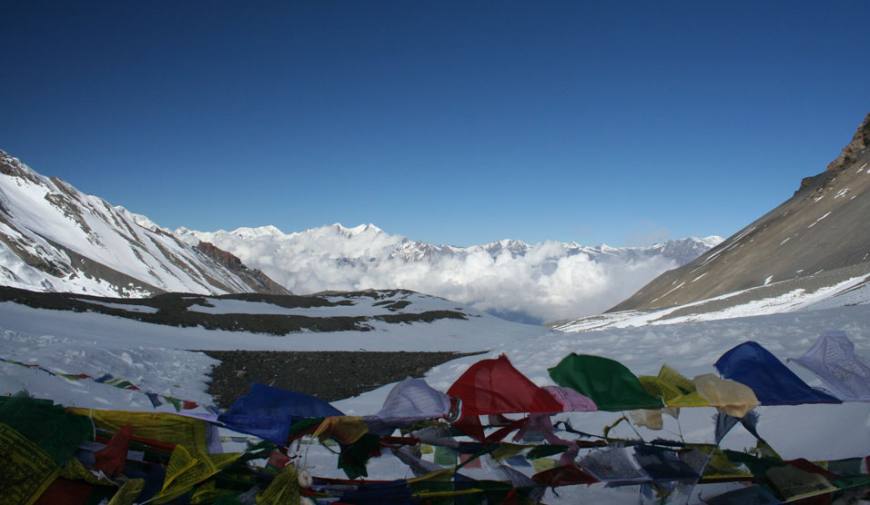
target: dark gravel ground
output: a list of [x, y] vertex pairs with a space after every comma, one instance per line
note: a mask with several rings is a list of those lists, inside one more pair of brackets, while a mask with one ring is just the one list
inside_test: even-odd
[[222, 362], [211, 371], [212, 380], [208, 390], [220, 407], [227, 407], [237, 398], [247, 393], [251, 384], [257, 382], [289, 390], [310, 394], [329, 401], [347, 398], [408, 377], [420, 377], [431, 368], [447, 361], [469, 355], [450, 352], [368, 352], [332, 351], [310, 352], [258, 351], [201, 351]]
[[[459, 310], [439, 310], [420, 312], [396, 312], [409, 305], [406, 300], [396, 301], [383, 308], [387, 313], [368, 316], [349, 316], [315, 317], [299, 315], [237, 313], [220, 313], [214, 314], [187, 310], [193, 305], [212, 306], [207, 299], [260, 301], [287, 308], [331, 307], [354, 304], [351, 300], [330, 301], [326, 295], [289, 295], [235, 294], [210, 297], [180, 293], [166, 293], [147, 298], [111, 298], [65, 293], [45, 293], [0, 286], [0, 301], [10, 301], [36, 308], [82, 312], [93, 312], [122, 317], [147, 323], [181, 327], [191, 327], [200, 326], [206, 329], [259, 333], [284, 336], [306, 330], [313, 332], [359, 331], [371, 331], [371, 322], [380, 321], [392, 324], [417, 323], [428, 323], [443, 319], [466, 320], [469, 316]], [[374, 299], [387, 298], [409, 292], [397, 290], [349, 292], [340, 295], [349, 298], [369, 297]], [[143, 305], [156, 308], [157, 312], [151, 313], [123, 310], [122, 305]], [[108, 302], [114, 306], [99, 305]], [[89, 304], [87, 300], [98, 302]]]

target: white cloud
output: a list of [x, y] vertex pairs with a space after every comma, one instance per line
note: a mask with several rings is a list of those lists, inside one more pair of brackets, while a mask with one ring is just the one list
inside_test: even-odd
[[333, 225], [297, 233], [285, 234], [244, 229], [231, 232], [195, 233], [200, 240], [209, 241], [241, 258], [247, 265], [260, 269], [295, 293], [309, 293], [327, 290], [349, 290], [403, 288], [439, 296], [483, 310], [527, 320], [550, 321], [601, 312], [623, 300], [661, 273], [678, 265], [677, 261], [653, 252], [641, 252], [637, 249], [600, 249], [549, 241], [532, 245], [520, 244], [521, 250], [491, 245], [458, 249], [432, 246], [387, 234], [376, 228], [346, 228]]

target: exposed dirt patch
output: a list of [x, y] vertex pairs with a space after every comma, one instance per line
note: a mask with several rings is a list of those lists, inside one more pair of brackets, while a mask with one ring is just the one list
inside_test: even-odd
[[373, 316], [373, 319], [380, 320], [389, 323], [404, 323], [425, 322], [430, 323], [439, 319], [450, 319], [467, 320], [465, 313], [447, 310], [437, 310], [435, 311], [428, 311], [420, 313], [406, 313], [378, 315]]
[[412, 303], [407, 300], [402, 300], [396, 301], [391, 303], [390, 300], [386, 300], [374, 303], [373, 302], [373, 306], [382, 306], [388, 310], [393, 311], [400, 310], [410, 305]]
[[247, 393], [252, 383], [260, 383], [316, 396], [329, 402], [360, 394], [386, 384], [404, 379], [409, 376], [419, 377], [433, 367], [456, 358], [473, 355], [449, 352], [357, 352], [335, 351], [310, 352], [258, 351], [201, 351], [222, 362], [211, 371], [212, 380], [208, 390], [220, 407], [227, 407], [237, 398]]
[[213, 298], [240, 300], [252, 302], [263, 302], [290, 309], [297, 308], [327, 307], [344, 306], [349, 306], [354, 304], [349, 300], [341, 300], [333, 301], [324, 297], [311, 295], [306, 296], [302, 295], [282, 295], [255, 293], [239, 293], [241, 294], [224, 295], [218, 296]]
[[394, 289], [374, 290], [353, 291], [338, 291], [328, 290], [315, 293], [311, 296], [340, 296], [348, 298], [361, 298], [366, 297], [378, 300], [386, 298], [394, 298], [398, 295], [406, 295], [413, 294], [413, 291], [402, 289]]

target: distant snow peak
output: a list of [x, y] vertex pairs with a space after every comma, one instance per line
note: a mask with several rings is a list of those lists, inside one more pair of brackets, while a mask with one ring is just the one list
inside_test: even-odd
[[267, 226], [253, 227], [241, 227], [231, 231], [230, 233], [237, 236], [245, 238], [254, 238], [264, 236], [282, 236], [284, 235], [282, 231], [273, 225], [265, 225]]
[[346, 227], [339, 223], [334, 223], [332, 226], [340, 233], [351, 237], [366, 233], [378, 234], [382, 232], [382, 230], [373, 224], [363, 224], [353, 227]]
[[548, 321], [601, 311], [620, 301], [660, 273], [689, 262], [709, 249], [714, 240], [693, 238], [671, 241], [646, 247], [583, 246], [574, 242], [547, 241], [534, 244], [508, 239], [464, 247], [426, 243], [387, 233], [372, 223], [351, 227], [335, 224], [285, 234], [274, 227], [242, 228], [232, 231], [201, 232], [179, 228], [175, 233], [189, 241], [194, 239], [212, 243], [237, 256], [247, 264], [260, 269], [296, 294], [329, 290], [390, 289], [399, 288], [428, 293], [472, 305], [476, 308], [520, 320]]
[[695, 240], [699, 241], [712, 248], [722, 243], [725, 239], [724, 237], [717, 235], [712, 235], [700, 238], [690, 237]]
[[143, 228], [156, 232], [158, 231], [169, 232], [169, 230], [158, 225], [152, 221], [147, 217], [143, 215], [131, 212], [123, 206], [118, 205], [113, 208], [118, 212], [129, 215], [131, 220]]

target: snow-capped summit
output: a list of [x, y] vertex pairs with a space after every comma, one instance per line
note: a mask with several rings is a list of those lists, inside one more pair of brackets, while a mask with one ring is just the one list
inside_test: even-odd
[[42, 176], [11, 155], [0, 150], [0, 284], [40, 291], [62, 291], [114, 296], [143, 296], [168, 291], [216, 294], [257, 291], [275, 292], [264, 288], [268, 283], [260, 273], [237, 266], [231, 269], [217, 261], [214, 251], [207, 253], [181, 240], [146, 217], [112, 205], [97, 196], [83, 194], [70, 184], [57, 178]]
[[267, 226], [253, 227], [241, 227], [229, 232], [240, 237], [246, 237], [250, 238], [264, 236], [278, 236], [283, 235], [283, 231], [272, 225], [265, 225]]
[[354, 236], [366, 233], [373, 233], [371, 234], [383, 233], [383, 230], [371, 223], [363, 224], [353, 227], [345, 227], [340, 223], [336, 223], [332, 225], [339, 233], [349, 236]]

